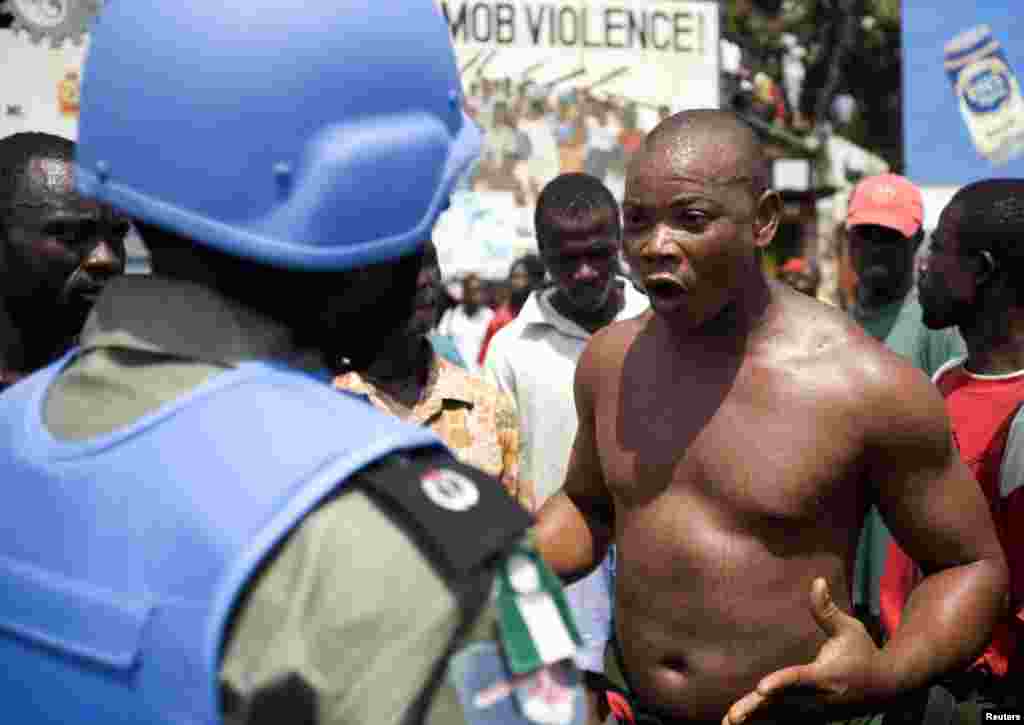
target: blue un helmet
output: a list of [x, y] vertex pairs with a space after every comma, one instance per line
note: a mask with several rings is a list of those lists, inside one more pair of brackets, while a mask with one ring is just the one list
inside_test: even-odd
[[480, 150], [480, 131], [463, 112], [461, 83], [446, 21], [433, 0], [363, 2], [262, 0], [177, 0], [171, 3], [108, 0], [93, 30], [83, 80], [76, 176], [79, 192], [109, 203], [129, 214], [233, 255], [280, 267], [335, 271], [392, 259], [412, 251], [429, 234], [457, 179]]

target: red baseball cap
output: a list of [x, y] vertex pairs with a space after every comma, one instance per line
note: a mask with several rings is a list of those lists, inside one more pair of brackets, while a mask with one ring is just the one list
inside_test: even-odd
[[896, 230], [906, 237], [912, 237], [921, 227], [923, 219], [923, 207], [922, 196], [918, 187], [902, 176], [891, 174], [884, 174], [866, 178], [859, 182], [852, 194], [849, 204], [846, 221], [846, 229], [861, 225], [878, 225]]
[[807, 261], [801, 257], [793, 257], [788, 260], [781, 266], [780, 271], [783, 273], [789, 273], [808, 274], [808, 268]]

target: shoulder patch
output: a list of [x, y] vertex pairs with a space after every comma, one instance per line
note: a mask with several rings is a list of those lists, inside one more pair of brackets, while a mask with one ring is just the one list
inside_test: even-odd
[[394, 455], [360, 473], [360, 486], [407, 527], [428, 557], [448, 575], [458, 580], [481, 567], [497, 554], [509, 551], [533, 523], [533, 519], [504, 489], [496, 479], [472, 467], [458, 462], [448, 452], [433, 451], [418, 456]]
[[468, 725], [583, 725], [586, 721], [586, 707], [580, 674], [571, 660], [554, 663], [523, 674], [512, 674], [496, 642], [474, 642], [457, 652], [449, 664], [447, 677], [456, 691]]

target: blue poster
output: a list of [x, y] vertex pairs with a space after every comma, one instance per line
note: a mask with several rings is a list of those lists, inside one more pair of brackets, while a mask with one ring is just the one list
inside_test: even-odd
[[942, 3], [941, 11], [932, 0], [904, 0], [902, 15], [903, 68], [903, 109], [906, 173], [916, 183], [923, 185], [960, 185], [987, 177], [1024, 177], [1024, 14], [1017, 3], [1004, 0], [979, 0], [969, 3]]

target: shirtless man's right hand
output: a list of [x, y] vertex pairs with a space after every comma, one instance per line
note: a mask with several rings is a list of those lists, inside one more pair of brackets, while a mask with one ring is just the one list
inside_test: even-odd
[[821, 578], [814, 580], [811, 593], [810, 609], [815, 620], [828, 638], [813, 663], [802, 665], [794, 665], [772, 673], [761, 680], [754, 691], [747, 694], [731, 707], [723, 721], [723, 725], [741, 725], [758, 709], [799, 688], [813, 691], [822, 702], [832, 705], [841, 705], [864, 700], [867, 693], [878, 692], [885, 680], [879, 673], [884, 663], [879, 649], [861, 621], [843, 611], [833, 600], [826, 581]]
[[[750, 129], [726, 112], [694, 111], [671, 117], [654, 129], [630, 164], [623, 207], [625, 256], [651, 298], [652, 311], [595, 334], [577, 366], [575, 396], [579, 424], [564, 488], [541, 509], [537, 531], [541, 552], [558, 573], [571, 582], [597, 566], [611, 541], [617, 545], [615, 621], [620, 667], [637, 703], [672, 719], [737, 722], [762, 708], [782, 706], [795, 693], [823, 708], [838, 703], [875, 709], [969, 662], [983, 648], [1006, 600], [1007, 568], [984, 497], [956, 452], [941, 398], [925, 376], [863, 333], [842, 313], [766, 280], [756, 251], [772, 241], [782, 203], [767, 187], [760, 149]], [[908, 604], [904, 624], [880, 651], [849, 612], [852, 564], [862, 523], [871, 505], [877, 505], [895, 538], [928, 573]]]

